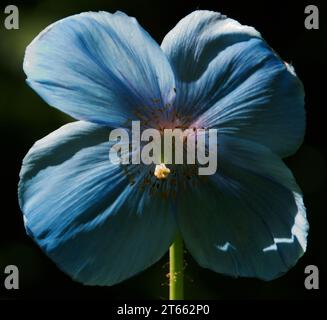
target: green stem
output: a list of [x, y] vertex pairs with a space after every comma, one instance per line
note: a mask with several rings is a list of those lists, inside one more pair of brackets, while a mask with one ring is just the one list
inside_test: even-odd
[[183, 241], [179, 233], [174, 242], [170, 247], [169, 252], [169, 269], [170, 267], [169, 274], [169, 300], [180, 300], [184, 299], [184, 280], [183, 282], [184, 274], [184, 268], [183, 245]]

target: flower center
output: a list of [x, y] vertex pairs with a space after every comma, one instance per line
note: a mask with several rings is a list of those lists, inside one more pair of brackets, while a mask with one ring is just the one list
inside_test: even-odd
[[164, 163], [160, 163], [162, 164], [156, 165], [155, 169], [154, 174], [155, 177], [160, 180], [163, 179], [167, 178], [170, 172], [170, 169], [166, 167], [166, 165]]
[[[199, 175], [199, 168], [203, 166], [203, 163], [199, 163], [196, 157], [199, 152], [194, 150], [198, 144], [198, 140], [201, 135], [200, 131], [206, 130], [198, 123], [193, 123], [193, 115], [185, 116], [178, 113], [171, 105], [167, 105], [160, 108], [143, 107], [133, 113], [136, 119], [128, 119], [124, 125], [128, 128], [133, 129], [133, 121], [139, 121], [139, 129], [141, 133], [148, 129], [156, 129], [160, 135], [160, 145], [161, 155], [157, 164], [153, 167], [143, 163], [139, 165], [130, 164], [122, 165], [125, 174], [130, 181], [131, 185], [137, 185], [141, 192], [149, 192], [150, 196], [160, 196], [164, 199], [171, 197], [175, 199], [179, 193], [190, 188], [207, 181], [207, 176], [203, 175]], [[144, 145], [142, 141], [138, 148], [141, 150], [148, 145], [148, 140]], [[188, 152], [188, 144], [193, 147], [194, 152]], [[152, 146], [156, 145], [155, 140], [149, 140]], [[131, 151], [133, 148], [132, 144], [129, 145]], [[171, 152], [166, 152], [165, 146]], [[157, 153], [153, 152], [150, 157]], [[167, 130], [169, 137], [167, 139]], [[188, 157], [190, 154], [190, 162]]]

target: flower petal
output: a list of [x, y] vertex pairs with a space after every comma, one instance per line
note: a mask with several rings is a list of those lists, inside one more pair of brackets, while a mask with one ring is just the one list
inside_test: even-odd
[[304, 103], [304, 93], [302, 83], [296, 75], [292, 66], [282, 61], [268, 46], [260, 37], [259, 33], [251, 27], [241, 25], [236, 21], [209, 11], [196, 11], [185, 18], [167, 35], [162, 44], [162, 48], [168, 56], [175, 73], [177, 92], [175, 104], [181, 113], [193, 115], [194, 125], [206, 127], [216, 127], [220, 132], [262, 143], [276, 153], [282, 156], [286, 156], [295, 152], [303, 140], [305, 124]]
[[142, 27], [135, 20], [120, 12], [113, 14], [102, 12], [95, 13], [89, 12], [72, 16], [59, 21], [46, 28], [27, 48], [24, 61], [24, 70], [27, 76], [27, 82], [46, 102], [78, 119], [87, 120], [117, 126], [121, 126], [128, 118], [132, 117], [136, 107], [150, 106], [154, 105], [154, 99], [162, 104], [171, 103], [174, 96], [174, 76], [168, 61], [164, 54], [158, 45]]
[[20, 176], [19, 193], [20, 206], [24, 214], [25, 225], [28, 233], [60, 268], [78, 281], [93, 285], [113, 285], [136, 274], [156, 262], [167, 251], [176, 231], [173, 215], [168, 214], [167, 202], [153, 201], [148, 193], [139, 191], [136, 175], [136, 183], [132, 186], [121, 167], [109, 161], [109, 151], [108, 130], [98, 125], [80, 121], [66, 125], [37, 142], [28, 153], [24, 160]]
[[279, 158], [272, 153], [266, 148], [250, 141], [226, 137], [220, 137], [218, 162], [219, 172], [192, 192], [187, 192], [178, 213], [178, 220], [186, 245], [199, 264], [220, 273], [235, 276], [257, 277], [266, 280], [274, 279], [284, 273], [293, 266], [306, 249], [306, 240], [308, 228], [305, 209], [300, 191], [291, 173]]

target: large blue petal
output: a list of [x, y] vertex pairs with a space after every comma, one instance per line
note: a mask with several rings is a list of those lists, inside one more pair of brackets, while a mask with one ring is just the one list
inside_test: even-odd
[[88, 12], [66, 18], [51, 25], [41, 32], [27, 48], [24, 61], [24, 70], [27, 76], [27, 81], [32, 88], [51, 105], [78, 119], [108, 124], [112, 126], [121, 126], [128, 118], [132, 118], [136, 108], [171, 103], [174, 96], [174, 76], [169, 63], [166, 57], [156, 42], [141, 27], [136, 20], [120, 12], [113, 14], [104, 12], [94, 13]]
[[19, 195], [20, 205], [24, 215], [25, 225], [28, 233], [60, 268], [78, 281], [94, 285], [112, 285], [132, 276], [156, 262], [167, 250], [176, 232], [174, 216], [168, 213], [167, 202], [158, 200], [154, 201], [148, 192], [141, 191], [138, 186], [138, 178], [143, 174], [135, 175], [135, 184], [130, 184], [129, 175], [121, 167], [110, 162], [109, 155], [108, 129], [97, 125], [81, 121], [66, 125], [37, 142], [26, 155], [20, 174]]
[[220, 132], [262, 143], [276, 153], [282, 156], [292, 154], [299, 146], [303, 139], [305, 123], [304, 104], [304, 93], [302, 83], [296, 75], [292, 66], [283, 62], [268, 46], [261, 38], [259, 33], [251, 27], [241, 25], [234, 20], [224, 17], [218, 13], [207, 11], [196, 11], [180, 21], [174, 29], [167, 35], [162, 44], [163, 49], [169, 58], [174, 71], [176, 79], [177, 95], [175, 103], [181, 113], [192, 115], [194, 121], [198, 126], [219, 128]]
[[257, 277], [266, 280], [271, 280], [281, 275], [293, 266], [306, 249], [306, 240], [308, 228], [305, 209], [300, 191], [291, 173], [279, 158], [272, 153], [269, 149], [253, 142], [221, 136], [219, 141], [218, 172], [193, 190], [186, 193], [179, 209], [178, 220], [186, 245], [199, 264], [220, 273], [235, 276]]

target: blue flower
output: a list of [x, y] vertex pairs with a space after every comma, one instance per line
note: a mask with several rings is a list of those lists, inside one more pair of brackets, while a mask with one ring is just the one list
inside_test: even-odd
[[[46, 28], [27, 48], [24, 61], [24, 68], [28, 84], [50, 105], [79, 120], [65, 125], [34, 144], [24, 159], [20, 175], [19, 200], [27, 232], [58, 266], [75, 280], [92, 285], [113, 285], [135, 275], [158, 261], [167, 251], [177, 232], [181, 233], [189, 252], [200, 265], [220, 273], [235, 276], [253, 277], [269, 280], [276, 278], [292, 267], [305, 251], [308, 226], [301, 192], [292, 174], [280, 159], [295, 152], [303, 140], [305, 121], [303, 87], [292, 66], [282, 61], [254, 28], [243, 25], [218, 13], [207, 11], [195, 11], [183, 19], [167, 34], [160, 47], [140, 26], [135, 19], [120, 13], [84, 13], [66, 18]], [[167, 107], [186, 124], [218, 129], [218, 172], [206, 179], [188, 176], [187, 172], [160, 180], [149, 174], [150, 166], [135, 165], [128, 168], [108, 162], [109, 130], [126, 126], [126, 121], [149, 118], [152, 111]]]

